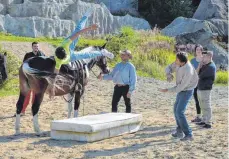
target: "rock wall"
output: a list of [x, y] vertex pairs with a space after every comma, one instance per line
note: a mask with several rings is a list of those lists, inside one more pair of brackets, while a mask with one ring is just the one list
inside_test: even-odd
[[135, 16], [139, 16], [138, 9], [138, 0], [115, 0], [115, 3], [114, 0], [82, 0], [82, 1], [94, 3], [104, 3], [107, 7], [111, 13], [116, 15], [116, 14], [120, 15], [121, 14], [127, 14], [127, 13]]
[[[202, 0], [200, 4], [193, 17], [194, 18], [188, 18], [180, 17], [176, 18], [173, 22], [162, 30], [162, 33], [166, 35], [176, 37], [177, 42], [183, 43], [185, 44], [189, 43], [200, 44], [207, 48], [208, 50], [212, 50], [214, 53], [214, 57], [213, 59], [218, 66], [222, 65], [224, 66], [228, 66], [228, 50], [221, 46], [227, 46], [228, 40], [228, 22], [227, 18], [228, 12], [228, 4], [227, 0]], [[221, 45], [216, 41], [219, 39], [224, 39], [224, 41], [220, 41]]]
[[123, 16], [113, 16], [107, 8], [103, 3], [99, 4], [89, 3], [78, 0], [14, 0], [1, 0], [0, 3], [0, 31], [3, 31], [15, 34], [15, 35], [35, 37], [42, 36], [54, 37], [61, 36], [67, 36], [74, 29], [75, 25], [83, 15], [89, 7], [93, 10], [93, 15], [89, 18], [87, 26], [88, 25], [96, 23], [99, 24], [100, 28], [89, 34], [104, 34], [113, 33], [119, 30], [123, 26], [131, 26], [135, 29], [150, 29], [149, 23], [145, 20], [140, 18], [136, 18], [129, 15]]

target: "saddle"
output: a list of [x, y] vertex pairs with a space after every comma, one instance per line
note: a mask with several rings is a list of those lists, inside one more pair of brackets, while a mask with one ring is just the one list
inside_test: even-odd
[[77, 60], [79, 61], [70, 62], [69, 64], [65, 64], [61, 66], [60, 71], [60, 73], [67, 75], [68, 75], [73, 78], [74, 81], [76, 81], [75, 88], [72, 92], [73, 93], [77, 91], [82, 91], [83, 89], [84, 84], [85, 86], [86, 72], [86, 68], [84, 67], [87, 67], [85, 62], [82, 60]]

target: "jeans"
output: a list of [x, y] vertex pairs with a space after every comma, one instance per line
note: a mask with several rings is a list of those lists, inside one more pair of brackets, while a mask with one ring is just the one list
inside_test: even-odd
[[177, 127], [177, 131], [178, 133], [182, 133], [182, 131], [185, 135], [186, 136], [192, 136], [192, 131], [188, 124], [186, 119], [185, 114], [184, 114], [187, 107], [188, 103], [190, 100], [193, 94], [193, 90], [186, 90], [188, 91], [183, 91], [178, 93], [176, 97], [176, 100], [174, 106], [174, 113], [176, 121]]

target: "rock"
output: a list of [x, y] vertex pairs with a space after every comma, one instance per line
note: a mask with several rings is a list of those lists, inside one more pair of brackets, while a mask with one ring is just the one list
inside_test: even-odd
[[5, 14], [5, 12], [4, 5], [0, 3], [0, 14]]
[[179, 43], [187, 43], [185, 44], [191, 43], [196, 44], [200, 44], [204, 47], [214, 52], [213, 60], [216, 64], [217, 68], [218, 68], [222, 65], [228, 65], [228, 57], [227, 51], [217, 44], [214, 40], [214, 35], [210, 32], [206, 32], [206, 30], [202, 29], [201, 30], [194, 32], [190, 33], [186, 33], [176, 36], [176, 41]]
[[214, 41], [210, 41], [212, 42], [208, 43], [208, 45], [206, 45], [206, 48], [208, 48], [208, 50], [212, 50], [214, 53], [213, 60], [216, 64], [217, 68], [221, 67], [219, 66], [224, 66], [225, 68], [226, 69], [227, 69], [228, 63], [228, 52], [219, 45]]
[[227, 20], [217, 19], [211, 19], [207, 21], [210, 22], [212, 25], [213, 23], [213, 26], [211, 25], [212, 26], [211, 29], [213, 33], [217, 33], [218, 35], [219, 36], [223, 36], [221, 37], [225, 36], [228, 36], [228, 22]]
[[65, 36], [70, 34], [74, 28], [74, 22], [69, 20], [62, 20], [58, 19], [56, 20], [44, 18], [36, 17], [25, 17], [27, 18], [12, 17], [8, 15], [6, 15], [4, 19], [5, 19], [4, 23], [4, 27], [6, 31], [15, 35], [22, 36], [36, 37], [43, 36], [52, 37]]
[[5, 32], [6, 31], [4, 27], [4, 23], [5, 19], [3, 15], [0, 15], [0, 31]]
[[26, 0], [22, 3], [15, 3], [15, 1], [6, 5], [4, 5], [7, 13], [3, 19], [0, 23], [0, 31], [6, 31], [13, 34], [21, 36], [29, 36], [33, 37], [42, 36], [54, 37], [61, 36], [68, 36], [75, 26], [75, 22], [77, 23], [86, 11], [91, 8], [93, 12], [92, 16], [89, 18], [87, 26], [95, 23], [99, 24], [100, 28], [95, 31], [89, 33], [93, 35], [98, 34], [105, 34], [112, 33], [118, 31], [121, 27], [126, 25], [131, 26], [135, 29], [150, 29], [149, 23], [145, 20], [140, 18], [136, 18], [129, 15], [123, 16], [113, 16], [107, 8], [103, 3], [99, 4], [89, 3], [83, 2], [79, 0], [43, 0], [42, 2], [37, 0]]
[[124, 14], [129, 14], [135, 16], [139, 16], [138, 9], [138, 0], [116, 0], [115, 3], [111, 0], [98, 0], [95, 2], [94, 2], [90, 0], [81, 0], [87, 2], [100, 3], [104, 3], [109, 10], [112, 14], [119, 14], [117, 15]]
[[[69, 3], [69, 5], [67, 5], [63, 3], [58, 3], [42, 2], [44, 3], [38, 2], [34, 2], [28, 1], [22, 4], [13, 4], [9, 5], [9, 9], [8, 11], [10, 16], [15, 17], [29, 17], [36, 16], [44, 18], [53, 18], [54, 16], [58, 16], [62, 18], [63, 19], [71, 19], [71, 16], [67, 17], [67, 18], [62, 16], [66, 9], [67, 11], [68, 9], [68, 7], [74, 3]], [[33, 6], [36, 5], [36, 7]]]
[[200, 44], [208, 49], [213, 51], [214, 55], [213, 59], [217, 65], [218, 66], [222, 64], [224, 65], [228, 65], [227, 51], [215, 42], [218, 36], [228, 36], [228, 25], [226, 20], [214, 19], [208, 20], [210, 21], [203, 20], [199, 20], [190, 18], [178, 17], [172, 23], [162, 30], [162, 34], [169, 36], [176, 37], [176, 41], [179, 43], [187, 44], [188, 43]]
[[213, 19], [211, 18], [219, 19], [223, 19], [227, 20], [228, 10], [228, 4], [227, 0], [201, 0], [201, 4], [200, 2], [199, 6], [193, 16], [194, 19], [204, 20]]
[[190, 18], [178, 17], [173, 22], [163, 29], [162, 28], [162, 33], [168, 36], [172, 36], [172, 37], [187, 33], [195, 32], [199, 30], [203, 29], [207, 31], [211, 32], [211, 30], [209, 26], [210, 25], [207, 21], [203, 21]]

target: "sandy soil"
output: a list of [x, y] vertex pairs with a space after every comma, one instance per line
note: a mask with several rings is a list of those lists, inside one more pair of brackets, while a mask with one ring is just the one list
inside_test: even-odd
[[[19, 57], [19, 59], [23, 60], [25, 53], [33, 51], [32, 50], [32, 45], [31, 47], [32, 41], [31, 43], [29, 42], [14, 42], [4, 41], [0, 41], [0, 45], [2, 46], [2, 49], [4, 49], [13, 53]], [[47, 43], [41, 42], [39, 44], [39, 49], [44, 53], [45, 53], [46, 56], [50, 56], [54, 54], [55, 50], [55, 48], [51, 45]]]
[[[143, 158], [164, 158], [168, 159], [177, 158], [182, 158], [186, 159], [193, 158], [227, 158], [228, 150], [228, 94], [227, 87], [215, 86], [212, 95], [213, 119], [214, 123], [212, 129], [202, 129], [194, 124], [191, 124], [194, 136], [194, 141], [190, 142], [181, 142], [177, 139], [173, 139], [170, 134], [175, 129], [175, 122], [172, 111], [175, 98], [175, 94], [163, 94], [157, 91], [157, 88], [162, 87], [171, 86], [168, 83], [147, 78], [138, 78], [137, 90], [133, 97], [133, 113], [139, 113], [143, 114], [144, 121], [143, 126], [143, 130], [133, 134], [128, 134], [92, 143], [83, 143], [75, 141], [58, 141], [50, 139], [49, 135], [45, 137], [36, 137], [33, 130], [31, 111], [31, 105], [27, 109], [26, 116], [21, 118], [21, 131], [23, 134], [17, 137], [13, 136], [14, 132], [14, 119], [12, 116], [15, 112], [15, 106], [18, 96], [5, 97], [0, 99], [0, 106], [1, 110], [0, 115], [0, 158], [8, 158], [12, 159], [17, 158], [29, 159], [36, 158], [50, 159], [55, 158], [59, 159], [86, 158], [124, 158], [128, 159]], [[113, 82], [99, 81], [91, 75], [90, 80], [80, 108], [79, 115], [98, 114], [102, 112], [110, 112], [113, 87]], [[46, 96], [40, 110], [39, 115], [40, 128], [48, 133], [50, 130], [50, 122], [55, 119], [63, 119], [67, 117], [66, 107], [62, 97], [56, 97], [51, 102]], [[189, 104], [186, 114], [189, 121], [195, 116], [195, 112], [194, 99]], [[119, 112], [124, 112], [125, 108], [123, 101], [119, 105]]]

